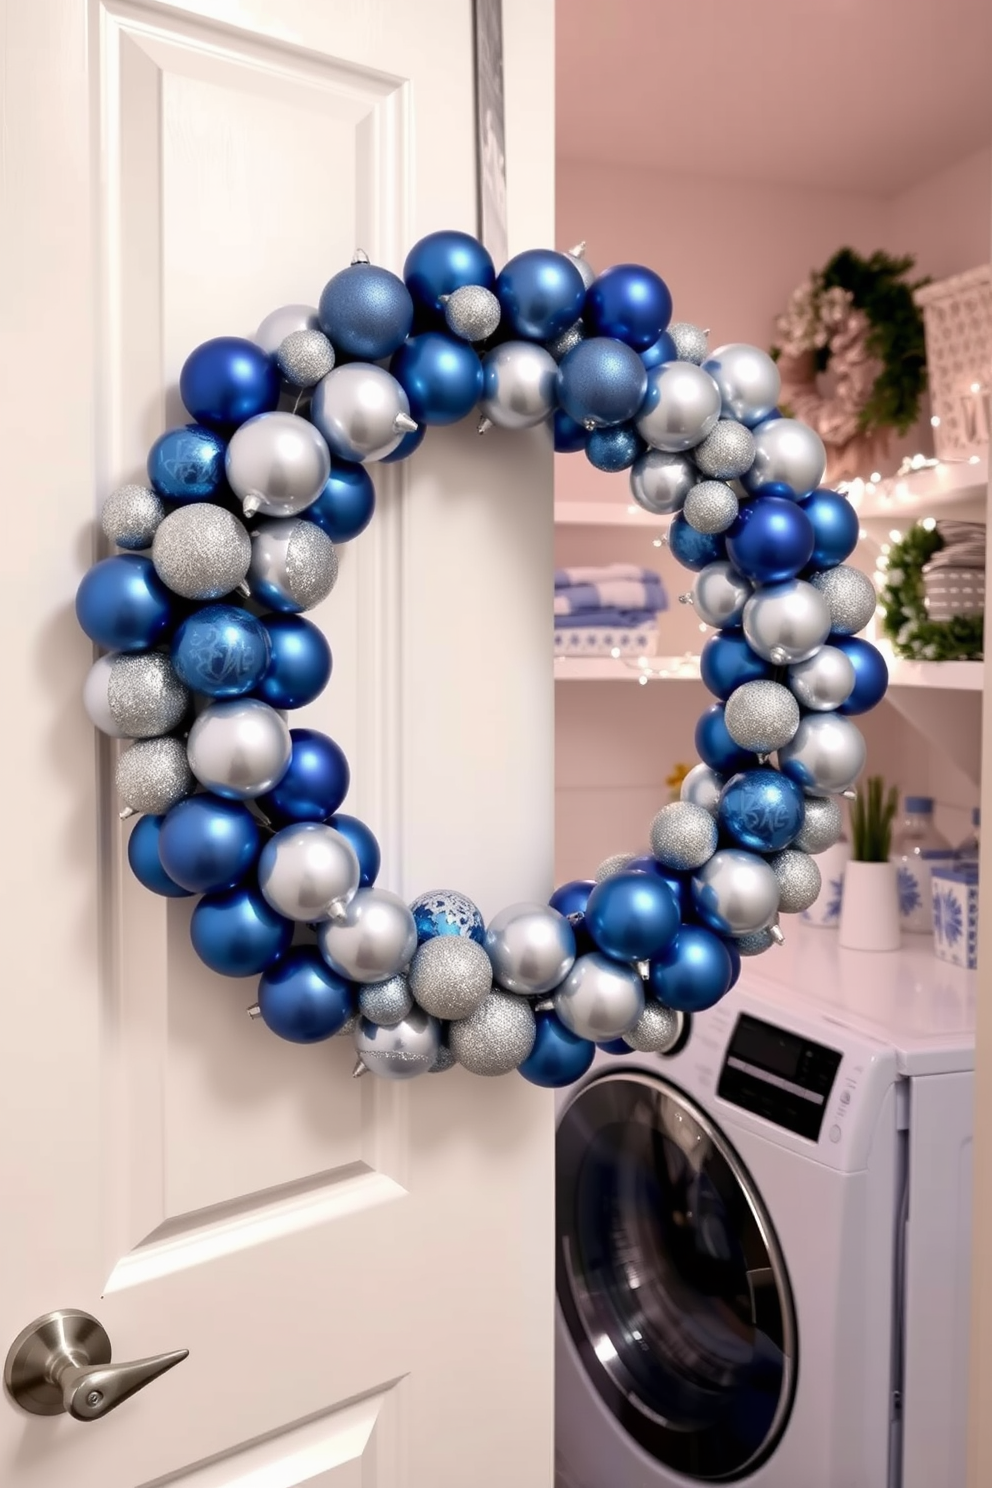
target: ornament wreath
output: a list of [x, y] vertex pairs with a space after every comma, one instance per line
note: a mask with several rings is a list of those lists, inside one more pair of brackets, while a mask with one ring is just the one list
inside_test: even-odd
[[933, 520], [916, 522], [901, 540], [893, 544], [889, 553], [885, 585], [880, 595], [884, 629], [898, 655], [915, 660], [982, 659], [984, 644], [984, 614], [962, 614], [947, 620], [931, 620], [926, 607], [924, 568], [933, 556], [944, 548], [945, 540]]
[[[253, 339], [221, 337], [197, 346], [183, 365], [179, 390], [192, 422], [162, 434], [149, 452], [147, 484], [123, 485], [103, 505], [102, 531], [122, 551], [95, 564], [78, 586], [78, 622], [101, 652], [85, 681], [85, 707], [98, 730], [125, 741], [116, 775], [123, 817], [139, 815], [126, 845], [139, 882], [163, 897], [201, 895], [190, 920], [192, 944], [205, 965], [228, 977], [260, 976], [253, 1014], [281, 1037], [306, 1044], [344, 1032], [354, 1040], [359, 1072], [400, 1080], [461, 1065], [479, 1076], [518, 1072], [540, 1086], [568, 1085], [589, 1069], [596, 1048], [665, 1053], [679, 1041], [685, 1016], [714, 1005], [736, 981], [742, 960], [780, 940], [779, 915], [806, 909], [821, 885], [814, 855], [834, 843], [842, 825], [838, 796], [849, 792], [864, 762], [864, 741], [850, 717], [875, 705], [887, 684], [880, 653], [854, 636], [876, 607], [871, 581], [844, 563], [858, 539], [858, 520], [844, 496], [820, 488], [826, 456], [818, 435], [778, 412], [779, 372], [766, 352], [736, 343], [709, 353], [704, 331], [672, 320], [666, 283], [646, 266], [618, 265], [596, 276], [582, 250], [522, 252], [499, 272], [475, 238], [451, 230], [430, 235], [411, 249], [401, 278], [360, 256], [326, 284], [317, 306], [287, 305], [266, 316]], [[702, 677], [716, 699], [696, 727], [699, 762], [650, 825], [651, 854], [610, 858], [591, 879], [562, 884], [547, 903], [512, 904], [486, 924], [476, 904], [458, 891], [425, 892], [410, 905], [379, 885], [380, 850], [369, 826], [342, 811], [351, 773], [341, 747], [320, 732], [288, 726], [282, 714], [311, 702], [329, 681], [332, 655], [321, 631], [303, 615], [329, 594], [337, 575], [337, 544], [355, 539], [372, 519], [376, 497], [368, 466], [411, 456], [429, 426], [454, 423], [479, 409], [479, 430], [551, 425], [557, 450], [581, 451], [602, 470], [629, 470], [633, 497], [650, 512], [669, 515], [672, 554], [697, 576], [688, 601], [716, 632], [703, 649]]]

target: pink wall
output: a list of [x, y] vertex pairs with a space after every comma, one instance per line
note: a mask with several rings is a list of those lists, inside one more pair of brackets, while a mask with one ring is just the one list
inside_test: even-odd
[[992, 148], [986, 146], [888, 201], [886, 212], [886, 246], [895, 251], [914, 253], [920, 270], [938, 280], [962, 272], [989, 260], [992, 225]]

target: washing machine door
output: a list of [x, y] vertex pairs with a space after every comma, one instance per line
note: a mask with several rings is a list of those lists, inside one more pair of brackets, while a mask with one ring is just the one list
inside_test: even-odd
[[560, 1308], [584, 1367], [603, 1401], [629, 1434], [658, 1461], [698, 1482], [729, 1481], [746, 1476], [771, 1454], [786, 1425], [794, 1393], [797, 1357], [795, 1312], [784, 1261], [757, 1188], [728, 1141], [697, 1104], [670, 1083], [645, 1073], [616, 1071], [592, 1081], [565, 1110], [557, 1136], [557, 1289]]

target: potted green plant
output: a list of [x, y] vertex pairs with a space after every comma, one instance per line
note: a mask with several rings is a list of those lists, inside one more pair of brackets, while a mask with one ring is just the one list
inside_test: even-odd
[[851, 857], [845, 868], [843, 900], [839, 928], [839, 944], [847, 948], [868, 951], [891, 951], [899, 948], [900, 927], [895, 864], [889, 861], [892, 841], [892, 828], [898, 805], [898, 790], [894, 786], [887, 789], [881, 775], [867, 778], [850, 807]]

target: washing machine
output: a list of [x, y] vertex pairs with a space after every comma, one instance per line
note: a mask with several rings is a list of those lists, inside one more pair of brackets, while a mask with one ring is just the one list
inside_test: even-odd
[[749, 964], [732, 994], [687, 1026], [680, 1047], [669, 1057], [599, 1054], [585, 1081], [560, 1094], [557, 1135], [556, 1488], [683, 1488], [696, 1483], [742, 1482], [750, 1488], [960, 1488], [965, 1480], [975, 976], [937, 961], [925, 940], [890, 958], [842, 951], [828, 931], [796, 930], [787, 947]]

